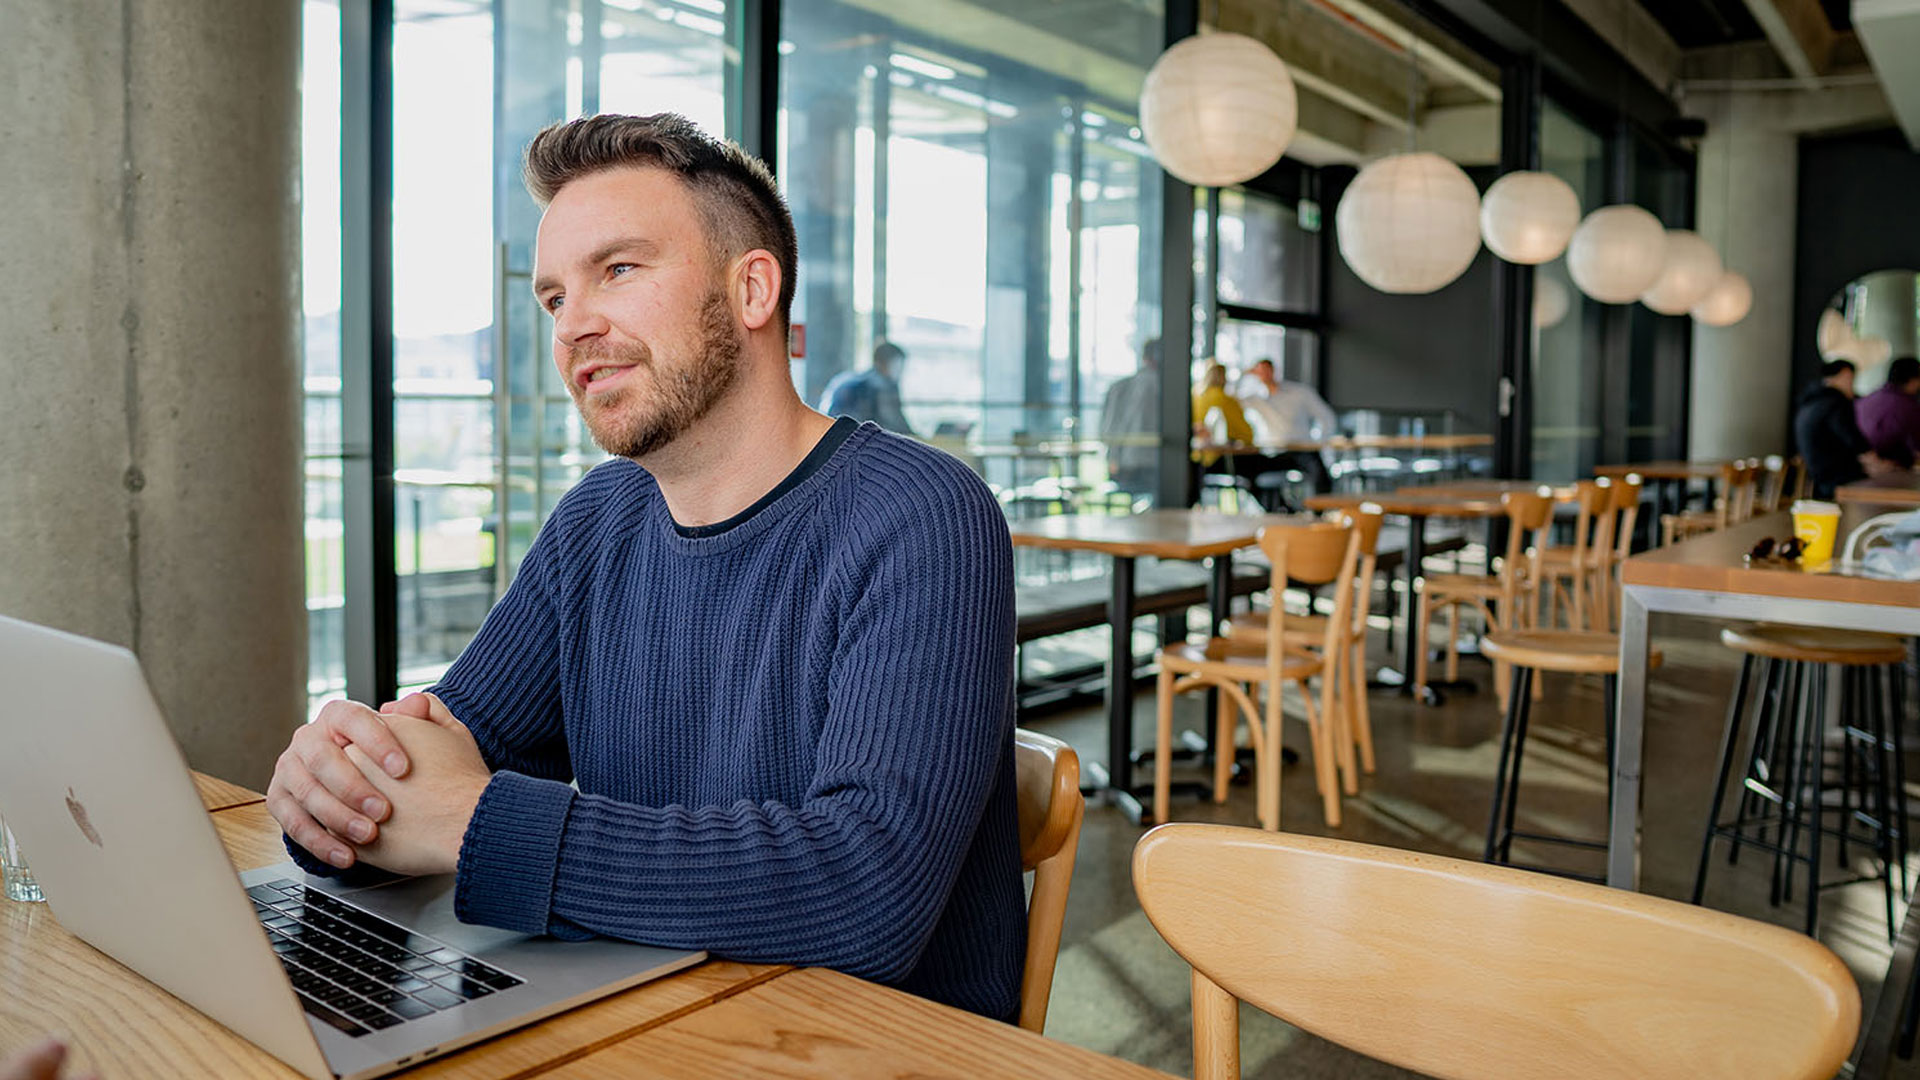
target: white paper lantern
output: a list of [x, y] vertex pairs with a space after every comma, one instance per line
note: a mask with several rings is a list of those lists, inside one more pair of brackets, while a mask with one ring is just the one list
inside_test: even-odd
[[1656, 312], [1667, 315], [1683, 315], [1697, 305], [1719, 281], [1723, 268], [1719, 255], [1706, 240], [1692, 230], [1667, 230], [1665, 265], [1660, 277], [1641, 297], [1642, 303]]
[[1335, 215], [1340, 252], [1353, 272], [1371, 286], [1383, 292], [1405, 294], [1434, 292], [1458, 278], [1472, 262], [1480, 246], [1478, 190], [1458, 166], [1431, 152], [1413, 152], [1383, 158], [1363, 167], [1342, 196]]
[[1140, 101], [1141, 128], [1146, 142], [1165, 171], [1192, 185], [1216, 187], [1240, 183], [1263, 173], [1279, 160], [1296, 132], [1297, 98], [1293, 80], [1285, 64], [1265, 44], [1240, 34], [1213, 33], [1184, 39], [1164, 52], [1147, 73]]
[[1555, 259], [1563, 252], [1580, 220], [1580, 206], [1574, 190], [1557, 176], [1542, 172], [1520, 171], [1501, 176], [1482, 197], [1480, 216], [1481, 234], [1488, 248], [1503, 260], [1524, 265], [1535, 265]]
[[1665, 266], [1666, 231], [1652, 213], [1633, 205], [1619, 204], [1603, 207], [1590, 213], [1574, 232], [1567, 251], [1567, 267], [1574, 283], [1587, 296], [1605, 303], [1629, 303], [1639, 298], [1659, 277]]
[[1706, 325], [1716, 327], [1725, 327], [1738, 322], [1748, 314], [1752, 303], [1752, 290], [1747, 277], [1735, 271], [1725, 270], [1708, 294], [1692, 309], [1693, 318]]
[[1533, 323], [1536, 328], [1545, 329], [1556, 325], [1568, 314], [1571, 304], [1571, 297], [1566, 287], [1557, 278], [1538, 276], [1535, 282], [1533, 309]]

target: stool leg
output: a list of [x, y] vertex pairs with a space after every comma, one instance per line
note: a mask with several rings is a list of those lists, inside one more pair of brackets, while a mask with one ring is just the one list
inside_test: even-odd
[[1531, 695], [1523, 692], [1532, 688], [1538, 673], [1531, 669], [1521, 669], [1525, 671], [1524, 687], [1517, 687], [1515, 692], [1523, 703], [1518, 717], [1511, 766], [1508, 776], [1508, 789], [1506, 801], [1504, 826], [1500, 854], [1500, 862], [1510, 863], [1510, 850], [1514, 829], [1521, 772], [1530, 716]]
[[1904, 665], [1890, 665], [1886, 672], [1890, 693], [1890, 707], [1888, 715], [1893, 771], [1893, 789], [1895, 804], [1893, 820], [1896, 832], [1895, 852], [1898, 856], [1903, 897], [1911, 900], [1912, 890], [1906, 864], [1909, 847], [1908, 840], [1909, 825], [1904, 763], [1905, 689]]
[[[1842, 735], [1841, 746], [1840, 830], [1837, 839], [1837, 867], [1845, 871], [1850, 865], [1850, 824], [1854, 816], [1853, 795], [1857, 772], [1865, 774], [1865, 761], [1860, 762], [1857, 770], [1854, 732], [1863, 704], [1862, 695], [1858, 693], [1858, 669], [1848, 666], [1841, 669], [1840, 711], [1836, 725]], [[1865, 812], [1864, 798], [1860, 809]]]
[[1865, 714], [1873, 752], [1865, 756], [1863, 763], [1872, 774], [1871, 789], [1876, 828], [1874, 833], [1876, 853], [1880, 859], [1889, 944], [1894, 944], [1897, 934], [1894, 881], [1895, 850], [1892, 841], [1891, 800], [1888, 788], [1891, 770], [1887, 761], [1884, 714], [1880, 707], [1882, 703], [1879, 687], [1879, 670], [1871, 668], [1860, 668], [1853, 671], [1857, 693], [1855, 704]]
[[1828, 665], [1819, 665], [1815, 670], [1816, 693], [1808, 695], [1807, 752], [1807, 771], [1811, 782], [1808, 806], [1809, 842], [1806, 931], [1809, 937], [1816, 936], [1820, 890], [1820, 862], [1823, 828], [1823, 736], [1827, 714], [1826, 702], [1830, 674]]
[[1783, 702], [1784, 710], [1778, 722], [1780, 726], [1773, 756], [1780, 766], [1769, 783], [1778, 794], [1780, 815], [1769, 904], [1776, 906], [1791, 896], [1791, 854], [1798, 851], [1798, 818], [1802, 724], [1809, 679], [1807, 664], [1794, 661], [1788, 683], [1788, 692]]
[[1738, 742], [1741, 717], [1755, 658], [1752, 654], [1746, 654], [1729, 708], [1723, 735], [1720, 761], [1712, 791], [1712, 798], [1703, 836], [1691, 903], [1701, 904], [1711, 850], [1722, 807], [1725, 788]]
[[[1735, 865], [1741, 848], [1746, 841], [1746, 823], [1760, 813], [1762, 800], [1747, 783], [1749, 779], [1771, 779], [1771, 774], [1761, 775], [1773, 750], [1775, 729], [1781, 716], [1780, 705], [1789, 669], [1782, 662], [1769, 658], [1763, 660], [1761, 687], [1754, 704], [1754, 718], [1747, 765], [1740, 788], [1727, 859], [1729, 865]], [[1755, 826], [1759, 843], [1766, 843], [1767, 827], [1762, 823]]]
[[1506, 779], [1510, 760], [1514, 755], [1514, 741], [1520, 713], [1524, 708], [1525, 695], [1519, 692], [1522, 687], [1521, 681], [1530, 675], [1530, 669], [1516, 668], [1514, 672], [1515, 680], [1508, 697], [1504, 718], [1498, 762], [1494, 779], [1494, 793], [1483, 858], [1488, 863], [1495, 862], [1501, 838], [1501, 824], [1504, 819], [1504, 807], [1507, 789]]

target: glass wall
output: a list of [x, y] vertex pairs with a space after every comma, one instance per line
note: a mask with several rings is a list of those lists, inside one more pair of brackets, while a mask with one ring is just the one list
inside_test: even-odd
[[800, 249], [794, 378], [804, 398], [817, 405], [834, 376], [867, 367], [876, 344], [889, 341], [907, 353], [897, 378], [910, 432], [964, 456], [994, 485], [1010, 512], [1050, 512], [1110, 502], [1109, 475], [1125, 462], [1096, 441], [1109, 389], [1138, 370], [1143, 345], [1159, 333], [1161, 175], [1140, 137], [1133, 111], [1143, 73], [1160, 50], [1163, 17], [1158, 5], [1116, 2], [1064, 14], [1007, 3], [917, 2], [880, 7], [841, 0], [787, 0], [783, 7], [778, 170], [795, 215]]
[[[1549, 481], [1570, 481], [1586, 477], [1601, 460], [1604, 409], [1603, 308], [1572, 285], [1563, 256], [1536, 268], [1532, 386], [1532, 478]], [[1541, 169], [1566, 181], [1575, 192], [1584, 213], [1606, 204], [1606, 147], [1603, 138], [1553, 102], [1543, 102], [1540, 135]]]

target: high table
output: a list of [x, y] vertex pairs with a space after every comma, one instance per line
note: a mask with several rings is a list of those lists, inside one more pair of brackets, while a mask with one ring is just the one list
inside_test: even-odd
[[[953, 1076], [1168, 1079], [1164, 1074], [834, 972], [713, 960], [536, 1023], [407, 1071], [406, 1076], [487, 1080], [533, 1077], [670, 1076], [734, 1077]], [[293, 1070], [61, 929], [46, 905], [0, 901], [0, 1057], [50, 1033], [61, 1033], [74, 1047], [73, 1068], [117, 1080], [137, 1078], [300, 1078]], [[285, 861], [281, 835], [258, 794], [211, 778], [195, 777], [233, 865], [245, 869]]]
[[[1378, 505], [1385, 514], [1407, 517], [1409, 523], [1407, 549], [1404, 564], [1405, 606], [1404, 665], [1399, 673], [1384, 668], [1381, 674], [1398, 683], [1401, 695], [1413, 695], [1412, 677], [1416, 667], [1420, 637], [1414, 632], [1417, 609], [1416, 583], [1425, 554], [1425, 528], [1428, 517], [1489, 518], [1505, 513], [1500, 490], [1472, 490], [1472, 485], [1442, 486], [1404, 489], [1393, 493], [1323, 495], [1310, 497], [1305, 504], [1312, 510], [1344, 509], [1367, 503]], [[1430, 686], [1427, 692], [1429, 703], [1438, 703], [1440, 694]]]
[[1903, 507], [1920, 507], [1920, 472], [1904, 472], [1893, 475], [1844, 485], [1836, 489], [1835, 500], [1843, 504], [1856, 503], [1886, 511]]
[[[1773, 560], [1749, 566], [1746, 555], [1762, 537], [1782, 538], [1792, 534], [1791, 514], [1778, 512], [1630, 558], [1621, 564], [1620, 669], [1607, 884], [1632, 890], [1638, 888], [1641, 793], [1650, 614], [1660, 612], [1920, 636], [1920, 582], [1877, 579]], [[1913, 962], [1917, 906], [1911, 908], [1883, 991], [1855, 1054], [1861, 1063], [1884, 1062]], [[1840, 538], [1872, 514], [1857, 503], [1844, 505]], [[1867, 1067], [1854, 1076], [1874, 1075]]]
[[[1128, 515], [1060, 515], [1013, 522], [1008, 526], [1014, 546], [1105, 553], [1113, 562], [1107, 612], [1110, 635], [1106, 685], [1106, 711], [1109, 730], [1109, 757], [1105, 787], [1114, 801], [1131, 819], [1140, 820], [1145, 786], [1136, 791], [1132, 779], [1132, 692], [1135, 559], [1144, 556], [1185, 560], [1213, 559], [1209, 598], [1214, 634], [1228, 618], [1232, 552], [1256, 543], [1259, 530], [1269, 525], [1298, 525], [1307, 520], [1293, 515], [1248, 516], [1195, 509], [1157, 509]], [[1089, 764], [1086, 769], [1098, 780], [1098, 764]]]

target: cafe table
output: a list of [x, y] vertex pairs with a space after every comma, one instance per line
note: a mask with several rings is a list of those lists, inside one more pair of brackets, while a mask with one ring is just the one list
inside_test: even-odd
[[[575, 1078], [608, 1076], [819, 1077], [871, 1076], [1167, 1079], [1164, 1074], [831, 971], [711, 960], [412, 1068], [402, 1075], [435, 1080], [516, 1080], [535, 1076]], [[55, 1032], [73, 1047], [70, 1072], [96, 1072], [107, 1080], [237, 1078], [299, 1079], [298, 1073], [61, 929], [47, 905], [0, 901], [0, 1058]], [[258, 792], [196, 774], [202, 800], [235, 868], [246, 869], [285, 861], [281, 835]]]
[[[1833, 563], [1808, 568], [1786, 560], [1750, 560], [1746, 557], [1759, 539], [1792, 536], [1791, 514], [1776, 512], [1633, 557], [1621, 563], [1620, 666], [1611, 817], [1608, 842], [1607, 883], [1620, 888], [1639, 888], [1642, 781], [1650, 616], [1660, 613], [1920, 636], [1920, 582], [1890, 580], [1843, 572]], [[1917, 906], [1910, 906], [1880, 1002], [1875, 1005], [1856, 1052], [1857, 1062], [1884, 1061], [1914, 958]], [[1850, 502], [1843, 505], [1840, 538], [1873, 514], [1873, 508]], [[1679, 719], [1721, 724], [1717, 712]], [[1880, 1075], [1870, 1067], [1852, 1076]], [[1836, 698], [1840, 681], [1832, 680]]]
[[[1503, 492], [1469, 484], [1407, 488], [1391, 493], [1369, 493], [1310, 496], [1305, 503], [1310, 510], [1344, 509], [1364, 504], [1378, 505], [1385, 514], [1404, 517], [1408, 520], [1407, 548], [1403, 565], [1405, 616], [1403, 640], [1403, 666], [1398, 672], [1384, 668], [1380, 673], [1385, 681], [1397, 685], [1402, 696], [1415, 693], [1411, 677], [1416, 668], [1420, 636], [1413, 632], [1417, 608], [1416, 584], [1426, 552], [1425, 529], [1429, 517], [1480, 519], [1492, 518], [1504, 513]], [[1425, 690], [1427, 703], [1436, 704], [1441, 700], [1437, 679]]]
[[1835, 500], [1843, 504], [1856, 504], [1882, 512], [1890, 512], [1903, 508], [1920, 507], [1920, 473], [1909, 471], [1840, 486], [1835, 493]]
[[1681, 513], [1685, 508], [1687, 484], [1693, 480], [1703, 480], [1708, 483], [1710, 493], [1714, 484], [1722, 479], [1731, 462], [1726, 460], [1689, 461], [1670, 460], [1595, 466], [1594, 475], [1617, 478], [1635, 474], [1654, 486], [1654, 514], [1642, 516], [1641, 526], [1645, 531], [1644, 548], [1657, 547], [1661, 515]]
[[[1141, 557], [1186, 560], [1213, 559], [1208, 599], [1213, 633], [1218, 633], [1227, 620], [1232, 578], [1231, 553], [1256, 543], [1259, 531], [1266, 526], [1300, 525], [1313, 519], [1287, 515], [1241, 515], [1194, 509], [1156, 509], [1125, 515], [1059, 515], [1010, 522], [1009, 527], [1013, 546], [1105, 554], [1111, 561], [1107, 616], [1109, 635], [1105, 698], [1109, 737], [1105, 787], [1114, 803], [1136, 822], [1141, 818], [1146, 786], [1136, 787], [1132, 781], [1133, 693], [1134, 655], [1132, 649], [1136, 560]], [[1101, 768], [1089, 762], [1085, 772], [1098, 783]]]

